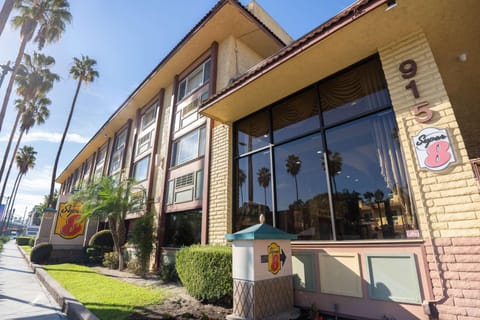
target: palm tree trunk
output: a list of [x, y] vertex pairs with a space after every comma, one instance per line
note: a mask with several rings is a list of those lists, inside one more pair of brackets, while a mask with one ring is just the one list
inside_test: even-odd
[[12, 199], [14, 193], [15, 187], [17, 184], [21, 173], [19, 172], [15, 181], [14, 185], [12, 189], [10, 200], [6, 208], [6, 218], [4, 223], [2, 226], [2, 230], [5, 229], [5, 230], [8, 229], [11, 214], [10, 210], [11, 211], [12, 206], [13, 198]]
[[8, 19], [12, 10], [15, 0], [5, 0], [5, 1], [0, 12], [0, 35], [2, 34]]
[[[12, 212], [15, 201], [15, 200], [20, 182], [23, 175], [19, 172], [19, 173], [17, 176], [14, 187], [12, 191], [12, 201], [10, 201], [10, 212], [11, 210]], [[7, 223], [7, 230], [8, 228], [13, 215], [13, 211], [12, 213], [11, 211], [9, 219]]]
[[295, 182], [296, 194], [296, 198], [297, 202], [299, 200], [298, 191], [298, 184], [297, 177], [295, 174], [294, 178]]
[[117, 230], [117, 224], [114, 218], [112, 217], [108, 217], [109, 226], [112, 233], [112, 237], [114, 245], [114, 248], [118, 256], [119, 263], [118, 270], [123, 270], [124, 261], [123, 257], [123, 253], [121, 249], [121, 246], [118, 233]]
[[[12, 155], [7, 172], [6, 173], [4, 181], [0, 195], [0, 204], [3, 199], [4, 194], [11, 170], [17, 152], [25, 130], [21, 130], [14, 149]], [[4, 167], [2, 163], [2, 168]]]
[[69, 128], [76, 102], [81, 85], [82, 80], [80, 77], [77, 86], [72, 103], [67, 121], [60, 143], [55, 160], [51, 179], [51, 183], [48, 201], [48, 207], [51, 207], [53, 200], [54, 191], [57, 168], [60, 156], [66, 136]]
[[[7, 160], [16, 130], [20, 119], [21, 114], [20, 110], [17, 114], [13, 127], [11, 131], [7, 145], [5, 150], [3, 159], [2, 164], [0, 168], [0, 181], [2, 179], [6, 164]], [[3, 199], [3, 193], [2, 192], [0, 199], [0, 203]]]
[[0, 111], [0, 133], [2, 128], [9, 100], [13, 89], [14, 81], [20, 65], [21, 61], [22, 60], [27, 43], [31, 37], [32, 36], [26, 36], [22, 38], [22, 41], [20, 46], [10, 78], [5, 94], [1, 110]]

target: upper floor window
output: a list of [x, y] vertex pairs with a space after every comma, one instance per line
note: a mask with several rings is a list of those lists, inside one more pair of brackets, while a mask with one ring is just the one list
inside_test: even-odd
[[121, 168], [122, 164], [125, 147], [127, 135], [127, 127], [120, 132], [118, 133], [116, 137], [110, 162], [110, 174], [117, 172]]
[[205, 151], [205, 127], [201, 127], [185, 135], [173, 143], [172, 154], [172, 166], [176, 166], [204, 155]]
[[95, 171], [95, 175], [98, 176], [102, 176], [103, 174], [104, 165], [107, 151], [107, 147], [105, 145], [103, 148], [98, 151], [98, 154], [96, 162]]
[[182, 80], [179, 85], [178, 90], [178, 101], [179, 101], [191, 94], [194, 91], [209, 81], [210, 77], [211, 61], [208, 59]]
[[153, 130], [152, 130], [144, 134], [138, 138], [137, 143], [137, 150], [136, 154], [138, 155], [151, 149], [152, 145], [151, 140], [152, 142], [152, 136]]
[[138, 161], [134, 164], [134, 178], [138, 183], [147, 179], [148, 175], [150, 160], [150, 156], [148, 156]]
[[149, 127], [149, 126], [155, 122], [157, 108], [157, 104], [153, 104], [155, 105], [150, 106], [143, 114], [141, 118], [141, 129], [142, 131]]

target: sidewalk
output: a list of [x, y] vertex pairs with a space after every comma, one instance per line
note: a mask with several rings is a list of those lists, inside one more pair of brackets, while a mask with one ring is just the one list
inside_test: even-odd
[[0, 319], [62, 320], [67, 318], [59, 306], [40, 282], [21, 254], [14, 241], [10, 241], [4, 244], [3, 250], [0, 254]]

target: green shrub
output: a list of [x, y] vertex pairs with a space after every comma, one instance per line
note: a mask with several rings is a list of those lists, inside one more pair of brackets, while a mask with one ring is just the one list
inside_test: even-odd
[[176, 269], [180, 279], [190, 295], [201, 301], [210, 303], [225, 302], [231, 303], [233, 290], [232, 267], [232, 251], [230, 247], [215, 245], [217, 246], [208, 246], [194, 245], [189, 247], [185, 247], [179, 250], [176, 255]]
[[103, 230], [96, 233], [90, 238], [89, 242], [89, 246], [86, 251], [88, 258], [91, 263], [97, 264], [102, 263], [105, 253], [113, 252], [113, 240], [112, 235], [110, 230]]
[[34, 237], [30, 237], [28, 244], [30, 247], [33, 247], [35, 243], [35, 239]]
[[16, 244], [20, 246], [30, 245], [29, 244], [29, 240], [30, 242], [31, 237], [24, 236], [20, 236], [16, 238]]
[[167, 283], [170, 282], [178, 282], [179, 280], [178, 274], [176, 270], [175, 262], [163, 262], [160, 266], [159, 272], [159, 276], [161, 280]]
[[10, 237], [8, 236], [0, 236], [0, 243], [5, 243], [9, 241], [10, 239]]
[[129, 241], [132, 243], [136, 250], [137, 261], [139, 265], [141, 274], [145, 274], [148, 270], [148, 266], [153, 248], [154, 239], [153, 236], [153, 214], [148, 213], [136, 220]]
[[137, 275], [142, 275], [143, 273], [143, 271], [137, 259], [130, 259], [127, 263], [127, 269], [131, 272]]
[[31, 262], [39, 264], [43, 264], [47, 262], [49, 260], [53, 247], [51, 244], [47, 243], [40, 243], [33, 247], [33, 248], [30, 254], [30, 258]]
[[106, 246], [114, 248], [113, 247], [114, 243], [113, 242], [112, 234], [110, 230], [103, 230], [96, 233], [90, 238], [89, 243], [89, 247], [98, 246]]
[[118, 260], [118, 256], [116, 252], [109, 252], [104, 254], [104, 257], [102, 262], [103, 266], [107, 267], [111, 269], [117, 269], [118, 267], [119, 262]]

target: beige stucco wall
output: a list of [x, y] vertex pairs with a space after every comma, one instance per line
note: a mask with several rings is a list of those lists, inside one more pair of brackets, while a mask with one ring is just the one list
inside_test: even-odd
[[218, 55], [217, 78], [217, 91], [221, 91], [224, 88], [229, 85], [232, 78], [244, 72], [257, 63], [263, 60], [261, 56], [242, 42], [241, 39], [234, 38], [233, 36], [230, 36], [219, 43]]
[[[420, 221], [423, 238], [480, 236], [480, 196], [455, 115], [426, 37], [419, 31], [379, 49], [380, 55], [388, 85], [399, 129], [399, 134], [406, 161], [407, 168], [418, 216]], [[415, 155], [411, 137], [427, 127], [447, 128], [453, 146], [456, 162], [443, 171], [436, 172], [420, 169]], [[398, 69], [399, 64], [408, 59], [414, 59], [419, 67], [415, 78], [420, 97], [416, 100], [410, 90], [405, 89], [405, 85], [412, 79], [403, 79]], [[427, 123], [418, 123], [412, 113], [413, 105], [427, 100], [429, 108], [433, 111], [433, 118]]]

